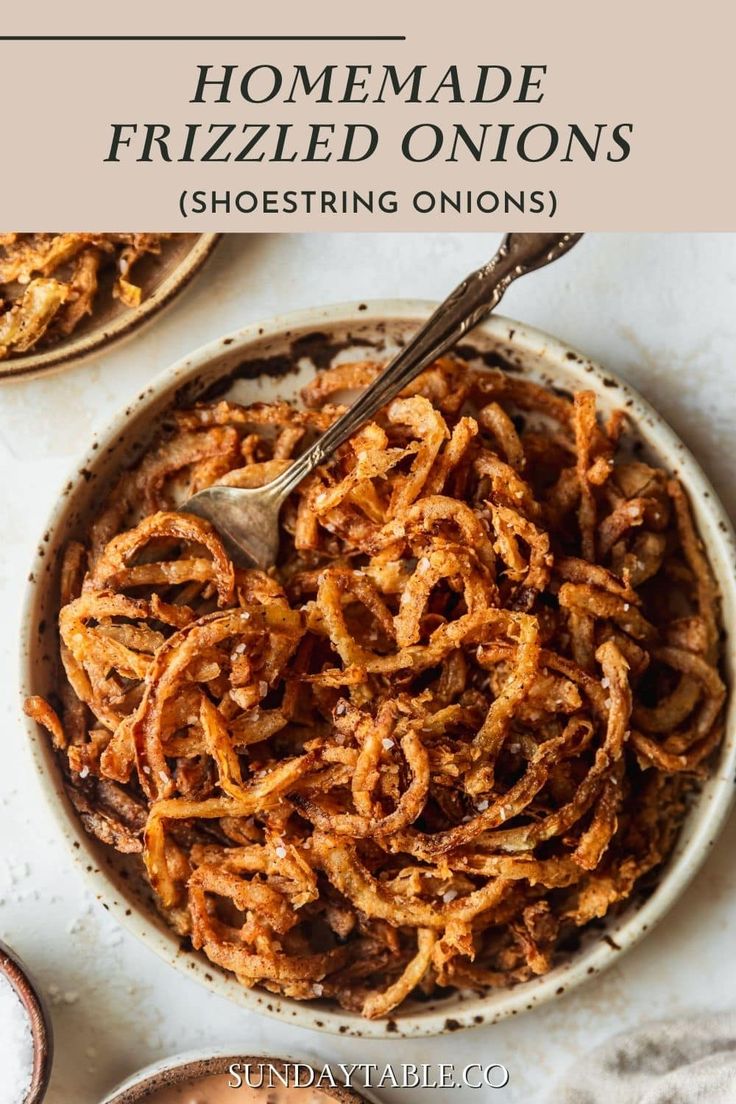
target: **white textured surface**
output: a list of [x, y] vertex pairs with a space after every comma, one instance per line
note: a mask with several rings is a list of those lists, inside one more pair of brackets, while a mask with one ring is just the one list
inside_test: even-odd
[[[92, 900], [42, 805], [23, 742], [16, 688], [17, 617], [31, 555], [58, 489], [95, 428], [102, 425], [158, 371], [190, 349], [256, 318], [330, 301], [398, 296], [438, 298], [492, 252], [496, 239], [489, 235], [229, 236], [209, 267], [172, 309], [135, 339], [91, 363], [52, 377], [0, 387], [0, 472], [3, 490], [0, 553], [0, 716], [5, 746], [0, 775], [0, 932], [29, 962], [52, 1002], [58, 1054], [48, 1104], [96, 1104], [114, 1082], [157, 1057], [205, 1045], [301, 1052], [350, 1062], [502, 1062], [511, 1070], [511, 1085], [501, 1092], [455, 1090], [453, 1101], [501, 1100], [509, 1104], [540, 1100], [560, 1069], [581, 1060], [590, 1046], [620, 1028], [661, 1016], [721, 1009], [735, 1005], [733, 949], [736, 938], [736, 823], [732, 820], [694, 885], [657, 930], [604, 975], [549, 1007], [486, 1029], [438, 1039], [366, 1043], [298, 1030], [238, 1009], [177, 974], [115, 925]], [[631, 380], [656, 405], [699, 458], [733, 516], [736, 511], [732, 435], [736, 414], [736, 235], [597, 235], [588, 237], [564, 262], [511, 287], [503, 312], [553, 332]], [[385, 1100], [417, 1104], [428, 1092], [395, 1089], [383, 1093]]]

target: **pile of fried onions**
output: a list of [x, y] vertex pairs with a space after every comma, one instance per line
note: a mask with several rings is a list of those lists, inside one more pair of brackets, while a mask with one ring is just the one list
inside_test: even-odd
[[182, 498], [213, 482], [252, 488], [272, 479], [337, 416], [346, 391], [365, 385], [379, 368], [373, 363], [340, 364], [318, 374], [303, 393], [304, 405], [216, 402], [176, 411], [161, 438], [119, 482], [82, 543], [69, 546], [61, 571], [60, 653], [66, 677], [53, 704], [33, 697], [26, 710], [46, 727], [65, 765], [70, 794], [88, 831], [119, 850], [139, 856], [162, 911], [177, 931], [242, 982], [299, 999], [329, 998], [368, 1017], [384, 1017], [411, 995], [418, 1000], [456, 988], [505, 987], [543, 973], [575, 946], [576, 933], [620, 906], [669, 853], [696, 782], [721, 738], [724, 689], [720, 674], [717, 591], [680, 484], [623, 447], [624, 417], [600, 423], [592, 391], [568, 397], [514, 375], [448, 358], [437, 362], [298, 489], [284, 509], [281, 560], [271, 573], [237, 568], [209, 524], [175, 510]]
[[117, 274], [113, 287], [113, 296], [129, 307], [136, 307], [141, 303], [142, 289], [132, 281], [132, 267], [146, 254], [160, 254], [163, 239], [172, 235], [139, 233], [96, 234], [88, 233], [36, 234], [0, 233], [0, 359], [28, 352], [40, 343], [48, 344], [69, 336], [84, 318], [92, 314], [99, 291], [99, 274], [104, 267], [115, 266]]

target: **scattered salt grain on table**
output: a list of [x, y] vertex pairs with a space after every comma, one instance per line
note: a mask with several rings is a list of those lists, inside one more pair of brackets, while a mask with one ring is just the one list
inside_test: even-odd
[[29, 1018], [13, 987], [4, 975], [0, 975], [0, 1054], [3, 1058], [0, 1062], [0, 1100], [5, 1104], [23, 1104], [29, 1092], [33, 1070], [33, 1043]]

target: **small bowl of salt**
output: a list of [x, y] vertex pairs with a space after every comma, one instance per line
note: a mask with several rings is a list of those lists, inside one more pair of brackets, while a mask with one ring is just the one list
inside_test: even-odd
[[53, 1053], [53, 1042], [50, 1021], [44, 1002], [23, 963], [11, 949], [0, 942], [0, 1076], [0, 1100], [5, 1104], [39, 1104], [45, 1096], [50, 1077]]

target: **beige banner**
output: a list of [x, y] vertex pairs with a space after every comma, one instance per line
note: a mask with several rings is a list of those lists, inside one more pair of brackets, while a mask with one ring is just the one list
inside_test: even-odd
[[278, 5], [152, 3], [135, 0], [116, 6], [82, 0], [70, 5], [40, 0], [5, 11], [0, 28], [0, 93], [3, 103], [0, 229], [278, 230], [494, 230], [538, 227], [595, 230], [735, 230], [732, 60], [736, 15], [726, 0], [703, 0], [696, 6], [658, 0], [620, 0], [615, 6], [572, 0], [497, 3], [375, 0], [371, 5], [284, 0]]

